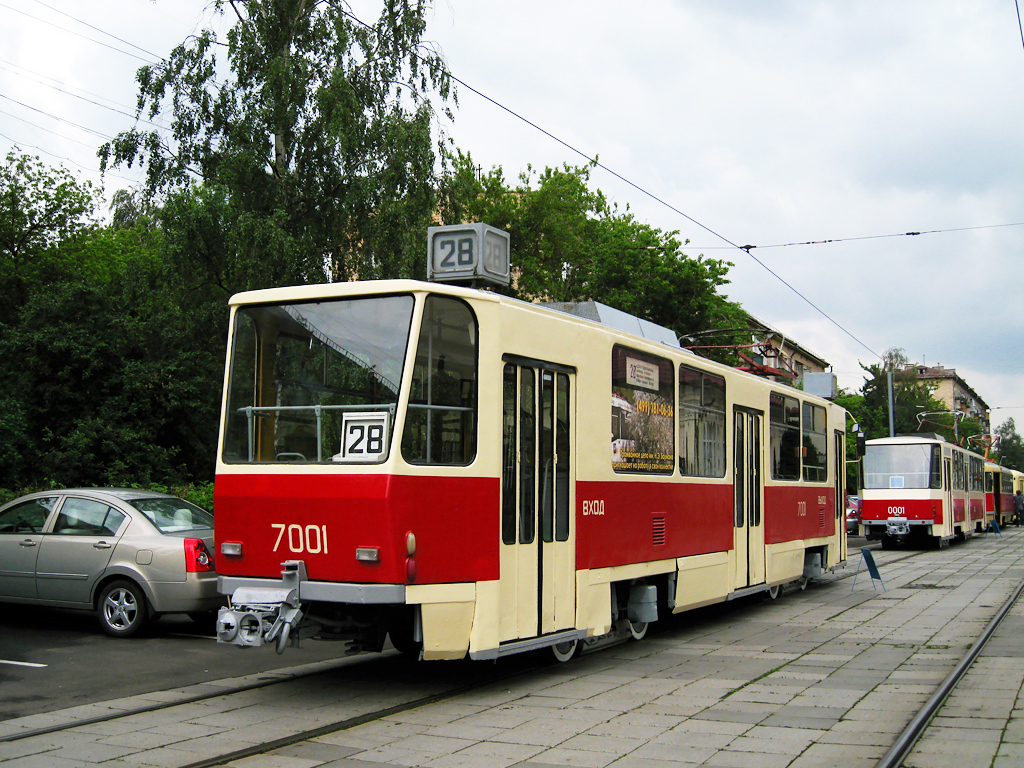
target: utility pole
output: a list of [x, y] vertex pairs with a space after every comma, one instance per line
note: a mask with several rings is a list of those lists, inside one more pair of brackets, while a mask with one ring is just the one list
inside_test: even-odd
[[893, 373], [890, 369], [887, 373], [888, 387], [888, 399], [889, 411], [888, 415], [889, 419], [889, 436], [894, 438], [894, 409], [893, 386]]

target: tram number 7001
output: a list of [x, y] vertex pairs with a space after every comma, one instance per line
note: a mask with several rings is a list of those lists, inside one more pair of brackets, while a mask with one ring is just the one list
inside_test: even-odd
[[297, 524], [274, 523], [270, 526], [278, 531], [273, 551], [278, 552], [283, 542], [291, 553], [328, 554], [328, 546], [327, 525], [308, 525], [304, 526]]

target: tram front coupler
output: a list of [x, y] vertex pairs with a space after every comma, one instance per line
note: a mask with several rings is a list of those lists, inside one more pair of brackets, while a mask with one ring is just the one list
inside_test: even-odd
[[273, 643], [278, 654], [282, 653], [289, 643], [297, 641], [298, 634], [293, 635], [293, 630], [299, 626], [303, 616], [299, 596], [299, 582], [305, 579], [305, 566], [301, 561], [285, 562], [281, 587], [238, 587], [230, 597], [230, 605], [219, 609], [216, 632], [218, 643], [233, 644], [240, 647], [259, 647], [263, 645]]
[[885, 534], [892, 539], [901, 540], [905, 539], [909, 535], [910, 529], [908, 518], [902, 517], [892, 517], [887, 520]]

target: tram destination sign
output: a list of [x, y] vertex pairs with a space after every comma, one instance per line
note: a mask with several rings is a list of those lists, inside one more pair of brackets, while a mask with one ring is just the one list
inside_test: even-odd
[[478, 286], [488, 284], [506, 286], [510, 284], [510, 255], [509, 234], [483, 223], [428, 227], [428, 279], [432, 281]]

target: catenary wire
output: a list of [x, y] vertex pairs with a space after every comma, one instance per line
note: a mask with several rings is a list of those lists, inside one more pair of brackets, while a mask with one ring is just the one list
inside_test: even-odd
[[21, 10], [0, 1], [0, 6], [9, 10], [23, 15], [34, 20], [47, 25], [52, 26], [63, 31], [90, 41], [107, 48], [147, 63], [155, 63], [136, 54], [122, 50], [113, 46], [69, 29], [53, 22], [42, 19], [39, 17]]
[[[866, 240], [917, 236], [931, 234], [942, 234], [954, 232], [1024, 226], [1024, 222], [1010, 223], [916, 231], [878, 235], [857, 236], [841, 238], [833, 238], [764, 245], [748, 245], [742, 246], [742, 250], [776, 248], [830, 244], [845, 242]], [[726, 249], [726, 246], [709, 246], [696, 249], [701, 251]]]
[[160, 61], [162, 57], [113, 34], [106, 31], [55, 7], [39, 0], [33, 0], [38, 4], [56, 13], [64, 16], [74, 21], [133, 48], [153, 58], [155, 63]]

